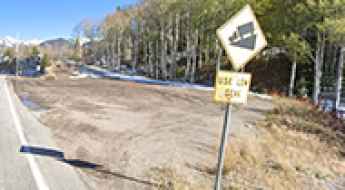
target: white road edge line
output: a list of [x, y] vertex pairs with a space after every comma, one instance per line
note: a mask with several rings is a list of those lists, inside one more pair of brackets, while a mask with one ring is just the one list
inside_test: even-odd
[[[10, 106], [10, 110], [14, 121], [16, 131], [17, 131], [20, 141], [22, 145], [28, 145], [28, 141], [26, 139], [24, 134], [22, 125], [20, 121], [17, 113], [14, 107], [14, 105], [10, 95], [7, 83], [7, 81], [5, 81], [5, 89]], [[26, 157], [28, 160], [30, 167], [32, 173], [36, 183], [38, 190], [49, 190], [49, 188], [46, 183], [42, 174], [39, 168], [37, 163], [32, 155], [26, 155]]]

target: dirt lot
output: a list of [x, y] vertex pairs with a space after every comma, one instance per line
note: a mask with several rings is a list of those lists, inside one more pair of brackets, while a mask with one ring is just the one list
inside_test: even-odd
[[[199, 91], [157, 86], [151, 86], [119, 81], [83, 79], [75, 80], [65, 78], [57, 80], [25, 79], [13, 81], [17, 93], [22, 97], [26, 97], [41, 107], [35, 111], [41, 113], [39, 117], [40, 121], [52, 130], [58, 144], [70, 159], [78, 159], [101, 165], [101, 169], [93, 170], [79, 170], [83, 179], [91, 189], [152, 189], [158, 177], [151, 172], [159, 169], [170, 168], [189, 181], [210, 186], [212, 178], [199, 170], [198, 168], [215, 166], [216, 152], [223, 120], [224, 107], [212, 103], [212, 92]], [[257, 133], [254, 126], [255, 122], [264, 118], [263, 113], [271, 109], [272, 105], [269, 101], [251, 97], [248, 106], [234, 108], [232, 136], [245, 136], [249, 138]]]

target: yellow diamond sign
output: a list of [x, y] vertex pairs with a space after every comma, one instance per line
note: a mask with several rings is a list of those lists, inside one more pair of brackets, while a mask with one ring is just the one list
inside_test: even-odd
[[238, 71], [242, 68], [253, 58], [262, 50], [267, 46], [267, 42], [254, 13], [251, 7], [247, 5], [227, 22], [221, 27], [217, 31], [217, 35], [226, 51], [227, 55], [233, 66], [234, 70]]

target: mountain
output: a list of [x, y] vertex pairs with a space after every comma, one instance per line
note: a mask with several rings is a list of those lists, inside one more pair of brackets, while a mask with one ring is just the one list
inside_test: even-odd
[[[70, 40], [63, 38], [59, 38], [47, 40], [45, 41], [37, 39], [25, 40], [19, 40], [13, 37], [9, 36], [6, 36], [2, 38], [0, 36], [0, 49], [5, 48], [12, 48], [18, 45], [33, 46], [48, 47], [48, 46], [56, 48], [63, 47], [69, 47], [73, 46], [73, 42], [70, 41]], [[89, 40], [85, 38], [81, 38], [80, 41], [82, 45], [89, 42]]]
[[36, 46], [42, 43], [42, 40], [36, 39], [31, 39], [33, 40], [23, 41], [24, 46], [25, 45], [31, 45]]
[[15, 45], [20, 43], [19, 40], [16, 39], [8, 36], [2, 39], [0, 39], [0, 46], [9, 47], [14, 47]]
[[39, 46], [45, 48], [61, 49], [64, 48], [71, 48], [73, 44], [69, 40], [62, 38], [58, 38], [56, 39], [48, 40], [41, 43], [40, 44]]
[[8, 48], [15, 47], [17, 45], [24, 45], [28, 46], [33, 45], [33, 46], [38, 45], [43, 41], [37, 39], [29, 40], [19, 40], [10, 36], [7, 36], [3, 38], [0, 38], [0, 47], [3, 48]]

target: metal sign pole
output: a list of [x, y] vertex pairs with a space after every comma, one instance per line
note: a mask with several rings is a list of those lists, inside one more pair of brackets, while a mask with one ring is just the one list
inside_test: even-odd
[[224, 164], [225, 152], [226, 146], [228, 139], [228, 135], [230, 127], [231, 121], [231, 119], [232, 105], [228, 103], [226, 106], [224, 123], [223, 128], [221, 142], [219, 150], [218, 161], [217, 172], [215, 186], [214, 190], [219, 190], [223, 189], [221, 188], [222, 182], [221, 184], [222, 178], [223, 168]]
[[[237, 71], [244, 67], [248, 62], [267, 46], [267, 42], [254, 13], [254, 12], [250, 5], [248, 4], [227, 22], [217, 30], [217, 36], [225, 50], [228, 57], [235, 71]], [[221, 185], [224, 162], [225, 152], [231, 120], [231, 103], [246, 104], [250, 85], [251, 75], [247, 73], [235, 73], [220, 71], [217, 63], [217, 72], [215, 98], [215, 102], [227, 103], [226, 107], [224, 124], [218, 158], [218, 164], [216, 180], [214, 190], [221, 190]], [[246, 35], [250, 33], [250, 36]]]

